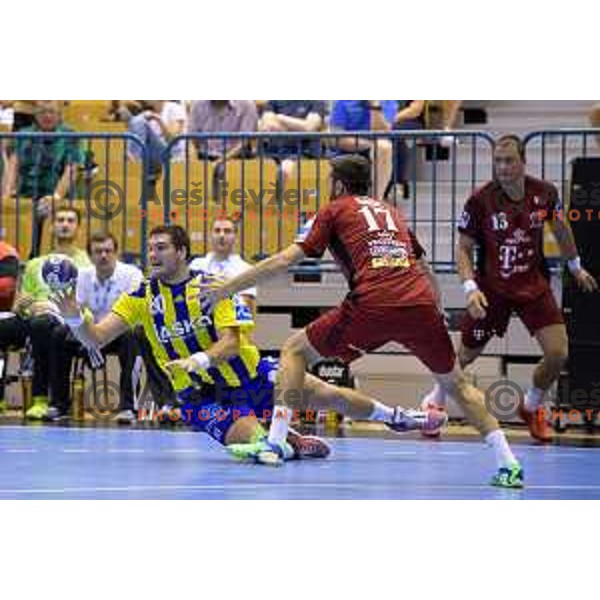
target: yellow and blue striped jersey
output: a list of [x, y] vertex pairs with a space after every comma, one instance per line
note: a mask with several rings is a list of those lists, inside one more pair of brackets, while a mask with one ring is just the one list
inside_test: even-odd
[[[256, 377], [260, 356], [257, 347], [250, 342], [247, 335], [254, 327], [251, 310], [238, 295], [221, 301], [212, 308], [201, 301], [197, 290], [189, 286], [195, 277], [179, 284], [171, 285], [160, 282], [157, 278], [152, 277], [141, 283], [136, 291], [122, 294], [111, 310], [131, 327], [142, 325], [158, 364], [170, 379], [177, 393], [195, 384], [206, 383], [238, 387]], [[240, 354], [207, 369], [188, 374], [178, 368], [173, 374], [164, 367], [168, 361], [189, 357], [193, 353], [207, 350], [219, 339], [218, 330], [230, 327], [240, 327]]]

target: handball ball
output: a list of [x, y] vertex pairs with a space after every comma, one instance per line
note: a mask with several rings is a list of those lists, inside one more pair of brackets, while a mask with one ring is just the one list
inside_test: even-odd
[[51, 255], [45, 261], [42, 267], [42, 277], [44, 281], [53, 292], [62, 291], [76, 284], [78, 272], [77, 267], [69, 257], [64, 255]]

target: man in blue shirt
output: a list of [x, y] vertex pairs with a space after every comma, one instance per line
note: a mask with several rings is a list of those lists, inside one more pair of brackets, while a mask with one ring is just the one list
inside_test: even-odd
[[[342, 100], [334, 101], [330, 121], [330, 127], [333, 132], [340, 131], [391, 131], [397, 111], [397, 100]], [[390, 140], [381, 138], [377, 140], [359, 137], [347, 137], [333, 140], [334, 148], [342, 153], [360, 153], [370, 158], [373, 166], [373, 193], [376, 198], [382, 199], [392, 174], [392, 144]]]
[[[323, 125], [325, 116], [325, 102], [314, 100], [269, 100], [266, 104], [262, 117], [259, 123], [259, 130], [266, 132], [315, 132], [320, 131]], [[298, 161], [301, 157], [312, 158], [321, 158], [324, 154], [319, 140], [303, 140], [288, 138], [279, 138], [268, 141], [265, 147], [266, 153], [279, 163], [283, 180], [283, 188], [286, 190], [288, 182], [294, 182]]]

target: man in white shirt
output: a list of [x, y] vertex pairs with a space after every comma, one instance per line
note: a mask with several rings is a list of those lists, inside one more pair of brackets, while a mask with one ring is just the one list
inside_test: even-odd
[[[118, 241], [112, 233], [97, 233], [90, 236], [87, 250], [94, 266], [79, 270], [77, 282], [76, 295], [79, 304], [86, 307], [93, 315], [95, 323], [99, 321], [110, 312], [112, 306], [123, 292], [129, 292], [139, 286], [143, 278], [141, 270], [134, 266], [122, 262], [117, 259]], [[52, 339], [52, 367], [50, 377], [51, 405], [45, 417], [49, 420], [57, 420], [67, 417], [70, 408], [69, 377], [73, 358], [81, 349], [80, 343], [66, 334]], [[118, 354], [120, 366], [121, 411], [117, 416], [117, 423], [130, 424], [135, 420], [132, 374], [136, 357], [138, 353], [134, 333], [127, 333], [120, 337], [102, 350], [104, 354]]]
[[[201, 270], [213, 275], [229, 279], [249, 269], [251, 265], [242, 259], [235, 251], [237, 236], [237, 223], [230, 218], [220, 217], [213, 222], [211, 232], [211, 242], [212, 250], [206, 256], [194, 259], [190, 264], [191, 270]], [[252, 287], [242, 291], [239, 294], [251, 309], [254, 316], [256, 315], [256, 288]]]

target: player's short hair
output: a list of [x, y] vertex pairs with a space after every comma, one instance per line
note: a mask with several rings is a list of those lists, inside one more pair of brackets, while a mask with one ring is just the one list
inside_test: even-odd
[[495, 149], [501, 146], [512, 145], [516, 147], [522, 162], [526, 161], [525, 147], [522, 140], [518, 135], [514, 134], [506, 134], [498, 138], [495, 143], [494, 148]]
[[178, 251], [185, 248], [186, 252], [186, 258], [191, 257], [191, 243], [189, 235], [185, 229], [178, 225], [160, 225], [154, 227], [150, 232], [150, 237], [157, 235], [165, 234], [169, 235], [171, 242]]
[[53, 221], [59, 213], [62, 212], [70, 212], [75, 214], [77, 219], [77, 224], [80, 225], [82, 220], [82, 214], [80, 210], [76, 207], [71, 204], [65, 203], [60, 203], [54, 210]]
[[91, 256], [92, 245], [95, 243], [102, 243], [108, 240], [112, 240], [115, 252], [117, 252], [119, 247], [118, 241], [115, 235], [110, 232], [94, 232], [90, 237], [88, 241], [86, 247], [87, 251]]
[[371, 166], [370, 162], [366, 157], [356, 154], [350, 154], [333, 158], [330, 162], [332, 177], [344, 183], [349, 193], [364, 195], [369, 193], [371, 186]]

